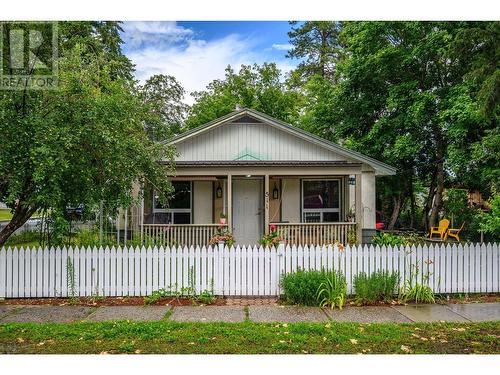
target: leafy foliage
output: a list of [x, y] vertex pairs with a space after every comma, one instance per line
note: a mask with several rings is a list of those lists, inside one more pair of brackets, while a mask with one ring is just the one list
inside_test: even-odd
[[319, 271], [307, 271], [299, 269], [295, 272], [286, 274], [282, 279], [281, 283], [283, 290], [283, 298], [286, 303], [310, 306], [315, 306], [318, 304], [317, 299], [318, 290], [325, 277], [325, 272]]
[[500, 241], [500, 194], [495, 192], [491, 202], [491, 211], [483, 216], [481, 223], [481, 229], [487, 234], [491, 237], [491, 241]]
[[429, 286], [418, 283], [408, 284], [404, 290], [402, 296], [403, 302], [428, 303], [435, 303], [434, 293]]
[[399, 282], [399, 274], [396, 272], [378, 271], [368, 275], [364, 272], [357, 274], [354, 278], [354, 286], [356, 294], [356, 301], [362, 304], [373, 303], [379, 301], [388, 301], [392, 299], [395, 294], [397, 294], [397, 289]]
[[256, 64], [252, 66], [242, 65], [238, 74], [228, 65], [224, 80], [214, 80], [207, 87], [205, 91], [196, 92], [192, 94], [196, 102], [191, 108], [186, 123], [188, 128], [192, 128], [210, 121], [234, 111], [237, 105], [258, 110], [268, 115], [290, 123], [296, 123], [299, 113], [301, 102], [301, 94], [294, 90], [287, 90], [281, 72], [274, 63], [266, 63], [260, 66]]
[[[487, 196], [490, 185], [498, 183], [498, 114], [498, 50], [495, 43], [500, 34], [500, 25], [496, 22], [342, 22], [336, 47], [339, 51], [332, 55], [335, 72], [333, 78], [320, 74], [310, 74], [302, 86], [305, 94], [304, 111], [300, 119], [301, 126], [321, 136], [390, 164], [398, 168], [398, 176], [381, 179], [378, 192], [389, 221], [389, 230], [398, 224], [398, 216], [407, 205], [410, 213], [408, 223], [409, 227], [435, 225], [442, 207], [445, 184], [456, 182], [466, 186], [479, 188]], [[422, 213], [418, 213], [417, 191], [418, 186], [425, 186], [426, 192], [420, 205]], [[318, 55], [318, 48], [313, 51], [305, 51], [307, 57], [313, 61]], [[332, 22], [330, 28], [340, 26]], [[296, 38], [291, 36], [292, 44]]]
[[146, 130], [154, 140], [163, 141], [179, 134], [182, 130], [184, 121], [187, 115], [188, 107], [183, 101], [185, 94], [185, 90], [177, 80], [172, 76], [160, 74], [149, 78], [140, 90], [147, 109]]
[[[60, 23], [59, 86], [54, 90], [0, 91], [0, 132], [2, 136], [2, 146], [0, 150], [0, 199], [13, 209], [13, 217], [10, 224], [0, 232], [0, 245], [37, 210], [48, 212], [53, 216], [56, 230], [64, 230], [64, 213], [67, 206], [75, 207], [83, 203], [87, 211], [91, 211], [102, 203], [111, 210], [119, 206], [129, 206], [133, 200], [132, 187], [135, 183], [150, 182], [156, 186], [161, 196], [167, 195], [170, 185], [167, 178], [173, 167], [171, 163], [174, 153], [170, 147], [152, 141], [144, 130], [144, 122], [148, 116], [132, 77], [131, 63], [120, 53], [119, 27], [118, 23], [100, 23], [76, 22], [72, 23]], [[158, 165], [158, 160], [167, 161], [166, 165]]]
[[339, 41], [339, 37], [341, 26], [340, 22], [321, 21], [307, 21], [299, 24], [295, 21], [290, 22], [292, 28], [288, 35], [293, 48], [287, 53], [287, 57], [300, 59], [301, 61], [291, 77], [295, 80], [303, 81], [314, 75], [318, 75], [324, 78], [331, 79], [334, 77], [335, 65], [339, 58], [342, 50]]
[[422, 238], [417, 234], [409, 232], [409, 233], [400, 234], [381, 232], [380, 231], [377, 235], [372, 238], [372, 244], [381, 246], [384, 245], [398, 246], [411, 245], [415, 245], [420, 244], [424, 242]]
[[325, 274], [323, 282], [320, 285], [318, 289], [318, 293], [317, 297], [320, 307], [329, 307], [332, 309], [336, 307], [340, 309], [345, 305], [346, 296], [347, 290], [347, 286], [345, 278], [341, 273], [332, 271]]
[[[340, 301], [337, 297], [342, 284], [343, 276], [332, 271], [321, 270], [307, 271], [299, 269], [295, 272], [286, 274], [282, 279], [281, 283], [283, 290], [283, 299], [286, 303], [310, 306], [317, 306], [320, 302], [324, 302], [329, 305], [334, 301], [336, 303]], [[320, 289], [326, 289], [321, 294], [321, 300], [319, 295]]]

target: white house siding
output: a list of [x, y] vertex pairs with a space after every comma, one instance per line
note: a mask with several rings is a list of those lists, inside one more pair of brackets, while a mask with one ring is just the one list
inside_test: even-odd
[[251, 160], [285, 160], [308, 161], [348, 161], [348, 159], [329, 150], [269, 125], [261, 123], [254, 124], [238, 123], [231, 123], [213, 129], [199, 135], [176, 144], [179, 155], [175, 160], [180, 161]]
[[301, 222], [300, 217], [300, 204], [301, 200], [300, 195], [300, 179], [283, 179], [282, 182], [282, 221], [286, 221], [292, 223], [297, 223]]
[[194, 205], [193, 210], [193, 224], [203, 224], [212, 223], [213, 217], [212, 219], [213, 200], [212, 185], [212, 181], [193, 181], [193, 201]]

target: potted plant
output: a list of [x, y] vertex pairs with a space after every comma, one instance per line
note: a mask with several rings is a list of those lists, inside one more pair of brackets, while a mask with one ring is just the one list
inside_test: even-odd
[[227, 217], [225, 213], [221, 212], [219, 220], [220, 220], [220, 224], [221, 224], [225, 225], [227, 221]]
[[269, 234], [263, 236], [263, 237], [260, 241], [261, 244], [265, 246], [276, 246], [280, 244], [283, 240], [282, 236], [281, 236], [277, 230], [276, 225], [272, 224], [268, 227], [270, 231]]
[[223, 226], [219, 226], [217, 231], [215, 235], [210, 239], [209, 243], [210, 245], [214, 245], [218, 244], [222, 242], [224, 243], [230, 247], [234, 244], [234, 238], [232, 234], [229, 230], [229, 229]]

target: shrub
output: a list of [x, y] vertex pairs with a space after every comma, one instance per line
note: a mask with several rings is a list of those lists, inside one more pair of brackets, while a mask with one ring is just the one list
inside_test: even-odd
[[[323, 289], [327, 289], [331, 287], [327, 283], [332, 280], [332, 277], [338, 278], [342, 277], [343, 282], [345, 283], [345, 279], [339, 274], [337, 274], [333, 271], [328, 271], [324, 270], [320, 271], [305, 271], [300, 269], [293, 273], [290, 273], [284, 276], [281, 282], [283, 290], [283, 298], [286, 303], [310, 306], [317, 306], [327, 295], [324, 293], [330, 293], [328, 290], [322, 293], [320, 300], [319, 297], [319, 292]], [[333, 296], [333, 290], [337, 288], [333, 288], [330, 295]]]
[[381, 246], [384, 245], [398, 246], [413, 245], [422, 244], [425, 242], [423, 238], [416, 233], [409, 232], [402, 234], [397, 234], [391, 233], [381, 232], [372, 238], [372, 244]]
[[427, 303], [435, 303], [434, 291], [428, 286], [417, 283], [414, 284], [408, 284], [407, 288], [403, 292], [402, 299], [406, 304], [406, 302]]
[[356, 298], [357, 302], [362, 304], [373, 303], [379, 301], [389, 301], [397, 292], [397, 287], [399, 283], [399, 274], [396, 272], [389, 273], [388, 271], [377, 271], [368, 276], [365, 272], [357, 274], [354, 278], [354, 285], [356, 293]]
[[339, 273], [334, 272], [325, 273], [324, 280], [320, 285], [317, 298], [319, 302], [319, 306], [322, 307], [328, 306], [331, 308], [339, 307], [341, 310], [345, 303], [347, 289], [347, 285], [344, 277]]
[[311, 306], [317, 306], [317, 295], [319, 287], [324, 280], [324, 272], [320, 271], [305, 271], [300, 269], [293, 273], [290, 273], [284, 276], [281, 283], [283, 290], [283, 298], [287, 303]]
[[396, 246], [405, 245], [406, 243], [403, 237], [399, 236], [395, 234], [381, 232], [372, 238], [372, 243], [376, 245], [389, 245]]
[[491, 210], [489, 213], [482, 215], [481, 219], [480, 228], [489, 236], [492, 241], [496, 241], [500, 240], [500, 194], [494, 191], [494, 195], [490, 202], [491, 204]]

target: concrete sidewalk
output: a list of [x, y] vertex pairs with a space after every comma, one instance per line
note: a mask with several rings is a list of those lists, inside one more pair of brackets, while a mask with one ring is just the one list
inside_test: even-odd
[[246, 308], [242, 306], [183, 306], [179, 307], [161, 306], [107, 306], [95, 308], [80, 306], [16, 305], [0, 305], [0, 324], [12, 322], [29, 322], [38, 323], [51, 322], [64, 323], [80, 321], [116, 321], [120, 320], [141, 321], [152, 321], [169, 320], [183, 322], [242, 322], [248, 320], [255, 322], [321, 322], [334, 321], [367, 323], [376, 322], [392, 322], [396, 323], [413, 322], [475, 322], [500, 320], [500, 303], [479, 303], [477, 304], [427, 305], [387, 306], [367, 307], [353, 307], [349, 306], [341, 310], [336, 309], [332, 310], [315, 307], [281, 306], [277, 305], [257, 305]]

